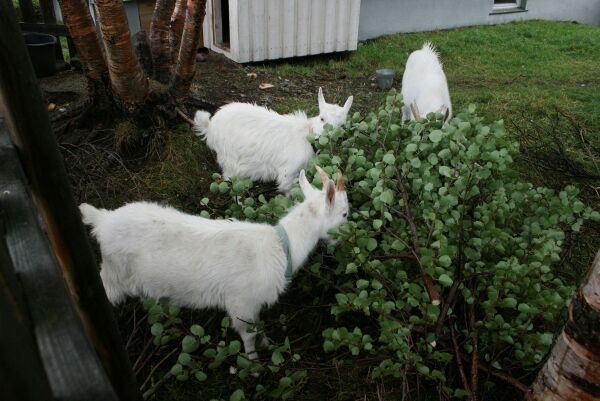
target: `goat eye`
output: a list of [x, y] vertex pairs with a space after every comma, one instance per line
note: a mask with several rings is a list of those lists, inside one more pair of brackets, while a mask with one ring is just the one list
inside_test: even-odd
[[323, 117], [320, 117], [321, 122], [325, 122], [325, 121]]
[[343, 213], [343, 217], [346, 217], [347, 215], [347, 213]]

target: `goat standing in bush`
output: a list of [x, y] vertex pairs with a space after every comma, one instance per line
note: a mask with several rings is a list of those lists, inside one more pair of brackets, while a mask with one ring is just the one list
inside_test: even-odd
[[275, 227], [265, 224], [224, 220], [213, 220], [185, 214], [172, 208], [145, 202], [131, 203], [113, 211], [98, 209], [85, 203], [80, 205], [84, 223], [93, 226], [92, 232], [99, 242], [102, 255], [102, 268], [100, 274], [109, 300], [115, 304], [130, 296], [159, 298], [165, 297], [175, 304], [192, 308], [218, 307], [226, 310], [243, 341], [246, 353], [254, 358], [256, 332], [248, 332], [246, 325], [257, 321], [262, 307], [274, 304], [320, 239], [329, 239], [329, 229], [337, 228], [346, 220], [349, 206], [342, 176], [339, 172], [336, 186], [319, 167], [323, 183], [323, 190], [315, 189], [307, 180], [303, 169], [298, 177], [305, 200], [290, 210]]
[[353, 96], [349, 97], [343, 107], [326, 103], [320, 87], [318, 96], [319, 116], [308, 118], [304, 112], [298, 111], [292, 114], [282, 115], [263, 107], [246, 103], [233, 103], [223, 106], [211, 118], [209, 112], [197, 111], [194, 120], [197, 133], [206, 139], [207, 145], [216, 152], [218, 161], [223, 173], [223, 178], [228, 179], [234, 176], [247, 177], [254, 181], [277, 181], [279, 191], [289, 194], [293, 181], [300, 169], [305, 168], [315, 153], [307, 138], [311, 132], [317, 137], [321, 135], [325, 124], [330, 124], [335, 128], [344, 124], [353, 101]]
[[404, 102], [403, 113], [404, 120], [419, 119], [431, 112], [440, 113], [445, 115], [444, 121], [448, 121], [452, 116], [452, 109], [446, 76], [445, 75], [437, 52], [431, 43], [426, 42], [421, 49], [411, 53], [407, 61], [402, 82], [402, 92]]

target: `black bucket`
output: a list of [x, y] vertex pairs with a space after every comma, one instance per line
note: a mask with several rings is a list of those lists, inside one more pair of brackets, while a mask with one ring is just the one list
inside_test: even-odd
[[23, 36], [37, 77], [43, 77], [50, 76], [56, 73], [56, 59], [55, 46], [57, 42], [56, 38], [54, 36], [40, 33], [24, 33]]

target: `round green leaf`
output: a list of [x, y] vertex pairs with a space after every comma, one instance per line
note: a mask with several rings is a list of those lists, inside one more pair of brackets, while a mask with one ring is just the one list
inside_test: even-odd
[[437, 143], [441, 141], [442, 137], [442, 131], [438, 130], [434, 130], [436, 131], [432, 131], [429, 135], [429, 140], [434, 143]]

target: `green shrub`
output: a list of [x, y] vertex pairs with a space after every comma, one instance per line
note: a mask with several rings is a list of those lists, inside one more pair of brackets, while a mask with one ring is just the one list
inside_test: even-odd
[[[314, 185], [322, 184], [313, 164], [318, 164], [331, 175], [341, 168], [346, 178], [351, 211], [348, 222], [333, 234], [339, 239], [337, 246], [327, 248], [333, 258], [316, 255], [306, 265], [322, 278], [321, 285], [329, 286], [331, 312], [341, 323], [322, 332], [324, 352], [349, 351], [345, 359], [373, 357], [372, 377], [403, 377], [408, 370], [437, 383], [448, 396], [461, 397], [467, 395], [455, 371], [455, 351], [470, 359], [475, 351], [479, 362], [500, 370], [523, 370], [534, 367], [545, 357], [574, 288], [560, 279], [560, 253], [566, 230], [578, 231], [586, 218], [600, 219], [600, 215], [579, 201], [574, 186], [557, 193], [521, 182], [512, 166], [518, 147], [507, 135], [501, 120], [486, 126], [473, 105], [443, 126], [441, 115], [431, 114], [418, 122], [403, 123], [401, 117], [402, 97], [391, 90], [380, 110], [364, 118], [356, 112], [344, 127], [333, 129], [329, 126], [315, 144], [319, 152], [309, 170]], [[185, 346], [171, 373], [182, 380], [192, 376], [205, 381], [208, 370], [217, 368], [226, 360], [236, 360], [239, 378], [246, 382], [252, 373], [271, 374], [260, 383], [272, 383], [272, 389], [255, 388], [276, 397], [289, 397], [302, 383], [306, 373], [293, 367], [300, 356], [291, 352], [288, 343], [271, 346], [271, 361], [262, 364], [246, 360], [239, 353], [239, 341], [211, 341], [193, 331], [200, 326], [192, 326], [183, 341], [199, 342], [202, 357], [187, 359]], [[210, 198], [201, 199], [202, 217], [229, 218], [275, 223], [294, 204], [303, 199], [298, 187], [293, 188], [291, 197], [261, 195], [248, 179], [236, 178], [226, 183], [215, 173]], [[231, 395], [244, 399], [242, 389]], [[226, 203], [226, 209], [211, 206]]]
[[[241, 343], [236, 333], [235, 339], [228, 338], [229, 318], [225, 317], [221, 320], [220, 329], [211, 336], [203, 326], [196, 324], [187, 327], [179, 316], [180, 308], [170, 304], [165, 298], [158, 300], [148, 299], [144, 300], [144, 309], [148, 312], [147, 319], [155, 346], [169, 346], [178, 357], [166, 375], [180, 381], [195, 380], [201, 382], [207, 381], [211, 372], [221, 371], [232, 377], [236, 387], [245, 387], [250, 395], [246, 396], [243, 388], [231, 389], [230, 400], [259, 400], [271, 397], [285, 400], [289, 398], [304, 384], [306, 371], [294, 367], [300, 359], [300, 355], [292, 353], [289, 341], [286, 337], [283, 344], [270, 345], [268, 350], [261, 350], [262, 355], [266, 352], [271, 356], [269, 360], [253, 360], [243, 353]], [[261, 334], [260, 327], [253, 327]]]
[[[317, 162], [331, 172], [342, 167], [350, 184], [349, 199], [352, 209], [350, 221], [340, 228], [335, 253], [338, 265], [329, 278], [340, 288], [330, 312], [339, 317], [346, 312], [369, 316], [364, 326], [330, 328], [323, 332], [325, 352], [347, 347], [352, 355], [375, 354], [383, 359], [371, 373], [374, 377], [391, 375], [398, 378], [408, 367], [433, 380], [445, 382], [448, 365], [455, 366], [451, 331], [455, 331], [460, 352], [469, 357], [476, 346], [478, 360], [499, 369], [532, 367], [543, 359], [552, 343], [553, 334], [574, 289], [563, 282], [557, 269], [565, 228], [578, 231], [586, 218], [598, 219], [599, 215], [577, 199], [577, 190], [570, 186], [557, 194], [546, 188], [536, 188], [520, 181], [511, 164], [519, 146], [510, 141], [501, 121], [486, 125], [472, 106], [443, 126], [441, 115], [431, 114], [420, 121], [404, 125], [401, 120], [401, 96], [392, 91], [379, 111], [364, 119], [356, 112], [345, 129], [328, 130], [316, 143], [320, 151]], [[453, 394], [457, 386], [447, 383], [446, 392]], [[438, 292], [443, 303], [432, 302]], [[433, 287], [428, 291], [424, 281], [430, 281]]]

